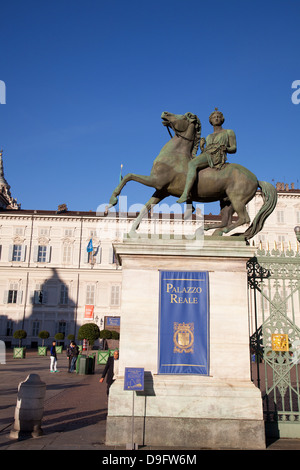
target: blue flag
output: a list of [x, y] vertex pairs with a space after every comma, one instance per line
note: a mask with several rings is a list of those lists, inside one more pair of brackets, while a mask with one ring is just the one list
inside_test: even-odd
[[90, 240], [87, 247], [87, 252], [90, 253], [88, 252], [93, 252], [93, 248], [92, 239], [90, 239]]

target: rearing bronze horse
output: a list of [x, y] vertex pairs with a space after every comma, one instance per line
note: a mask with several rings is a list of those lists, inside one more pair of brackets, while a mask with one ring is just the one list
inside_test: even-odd
[[[255, 175], [246, 168], [238, 164], [232, 163], [226, 163], [221, 169], [211, 168], [205, 168], [200, 171], [191, 192], [191, 200], [197, 202], [209, 202], [220, 201], [221, 211], [221, 222], [213, 225], [205, 225], [204, 230], [215, 229], [214, 235], [222, 235], [231, 231], [239, 226], [250, 223], [250, 219], [245, 206], [254, 196], [258, 188], [262, 189], [263, 204], [260, 210], [249, 227], [242, 235], [247, 240], [255, 236], [263, 227], [265, 221], [275, 208], [277, 201], [277, 192], [273, 185], [267, 182], [258, 181]], [[138, 175], [131, 173], [127, 174], [113, 192], [109, 202], [108, 209], [118, 203], [117, 197], [128, 181], [136, 181], [144, 185], [155, 188], [155, 192], [142, 209], [132, 226], [130, 233], [134, 233], [138, 227], [143, 217], [152, 207], [170, 195], [179, 197], [184, 190], [189, 160], [195, 156], [198, 151], [201, 133], [201, 124], [199, 118], [191, 113], [180, 115], [164, 112], [161, 116], [164, 126], [173, 129], [174, 135], [161, 150], [154, 162], [149, 176]], [[238, 220], [233, 221], [232, 217], [235, 212]]]

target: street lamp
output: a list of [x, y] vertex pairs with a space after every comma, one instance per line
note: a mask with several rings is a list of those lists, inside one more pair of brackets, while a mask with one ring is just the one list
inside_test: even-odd
[[295, 234], [298, 242], [300, 243], [300, 226], [296, 226], [294, 229]]

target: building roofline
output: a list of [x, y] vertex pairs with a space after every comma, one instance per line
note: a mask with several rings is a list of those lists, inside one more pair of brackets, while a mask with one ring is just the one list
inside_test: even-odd
[[[26, 209], [21, 209], [15, 210], [11, 209], [0, 210], [0, 216], [26, 216], [49, 217], [66, 218], [70, 217], [89, 218], [105, 218], [110, 219], [117, 218], [121, 219], [124, 218], [133, 219], [138, 216], [139, 212], [131, 213], [126, 213], [112, 212], [107, 215], [104, 214], [104, 212], [86, 211], [74, 211], [66, 210], [61, 212], [52, 210]], [[172, 219], [177, 220], [181, 220], [184, 218], [184, 214], [179, 214], [173, 213], [169, 214], [163, 213], [156, 213], [156, 217], [159, 219], [163, 219], [167, 215]], [[205, 220], [210, 221], [220, 220], [220, 215], [215, 215], [210, 213], [204, 215]], [[196, 220], [197, 218], [196, 214], [192, 214], [192, 220]]]

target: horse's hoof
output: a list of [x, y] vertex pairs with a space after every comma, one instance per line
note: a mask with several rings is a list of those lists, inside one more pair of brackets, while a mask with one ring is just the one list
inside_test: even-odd
[[177, 203], [182, 203], [187, 202], [188, 198], [187, 196], [182, 195], [177, 201]]
[[218, 229], [214, 231], [212, 235], [213, 236], [222, 236], [224, 232], [224, 230], [220, 230]]
[[108, 209], [114, 206], [118, 203], [118, 198], [114, 196], [113, 195], [110, 199], [108, 208], [106, 209]]
[[128, 232], [128, 237], [131, 238], [138, 238], [139, 236], [139, 234], [134, 230], [130, 230], [129, 234]]

